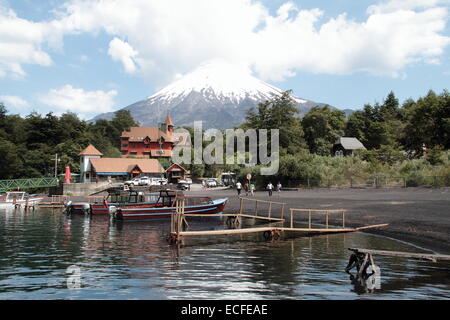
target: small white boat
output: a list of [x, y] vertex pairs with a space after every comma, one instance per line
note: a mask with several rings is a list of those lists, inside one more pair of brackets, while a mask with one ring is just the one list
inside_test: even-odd
[[6, 195], [0, 198], [0, 208], [14, 207], [17, 206], [31, 206], [35, 205], [39, 203], [43, 200], [43, 197], [39, 197], [38, 195], [33, 194], [31, 195], [25, 192], [19, 191], [13, 191], [9, 192], [6, 192]]

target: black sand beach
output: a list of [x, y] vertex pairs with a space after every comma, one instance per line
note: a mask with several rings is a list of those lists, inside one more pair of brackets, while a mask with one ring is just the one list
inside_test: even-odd
[[[295, 191], [283, 191], [279, 196], [275, 191], [270, 200], [288, 203], [286, 208], [326, 209], [347, 209], [346, 225], [354, 227], [385, 223], [389, 223], [388, 227], [367, 231], [372, 233], [386, 236], [411, 243], [438, 253], [450, 254], [450, 188], [414, 188], [356, 189], [343, 188], [345, 189], [314, 189]], [[188, 194], [206, 194], [214, 198], [229, 197], [229, 201], [226, 208], [226, 212], [238, 212], [239, 206], [239, 201], [235, 190], [212, 190], [192, 191]], [[259, 191], [255, 193], [255, 198], [269, 200], [268, 192]], [[330, 218], [330, 223], [341, 224], [341, 217]]]

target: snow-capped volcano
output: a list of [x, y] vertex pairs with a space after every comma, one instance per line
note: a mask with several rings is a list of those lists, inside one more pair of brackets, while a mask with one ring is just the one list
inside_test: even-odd
[[[191, 126], [194, 121], [203, 121], [203, 127], [223, 129], [239, 125], [245, 120], [245, 111], [263, 102], [281, 94], [284, 91], [252, 76], [248, 70], [221, 60], [213, 60], [202, 64], [193, 71], [183, 76], [146, 99], [133, 104], [125, 108], [130, 111], [135, 120], [139, 121], [142, 126], [154, 126], [163, 121], [168, 112], [176, 126]], [[302, 114], [317, 105], [322, 105], [292, 96]], [[112, 118], [113, 113], [98, 115], [94, 120], [105, 118]]]
[[[202, 64], [192, 72], [164, 88], [148, 98], [149, 99], [163, 97], [168, 100], [181, 97], [186, 97], [193, 91], [206, 93], [206, 98], [209, 90], [215, 97], [225, 100], [230, 100], [236, 103], [239, 103], [248, 97], [250, 97], [256, 100], [263, 101], [271, 98], [275, 95], [281, 94], [282, 90], [251, 76], [249, 71], [227, 62], [223, 60], [216, 59]], [[297, 103], [303, 103], [307, 101], [296, 98]]]

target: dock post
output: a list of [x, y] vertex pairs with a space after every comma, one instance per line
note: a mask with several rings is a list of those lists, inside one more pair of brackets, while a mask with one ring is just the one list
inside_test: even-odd
[[342, 211], [342, 225], [344, 229], [345, 227], [345, 211]]
[[240, 198], [240, 213], [238, 214], [242, 215], [243, 213], [243, 198]]
[[309, 210], [309, 229], [311, 229], [311, 210]]
[[290, 219], [291, 217], [290, 227], [293, 228], [293, 211], [294, 210], [290, 209]]
[[328, 216], [329, 212], [327, 210], [326, 212], [326, 228], [328, 229], [329, 228], [328, 223]]
[[268, 216], [270, 219], [271, 215], [272, 207], [272, 202], [269, 203], [269, 209]]
[[180, 234], [182, 231], [183, 222], [186, 222], [186, 226], [187, 225], [187, 221], [185, 221], [184, 212], [185, 203], [184, 199], [176, 199], [176, 208], [175, 213], [172, 213], [171, 218], [171, 230], [170, 234], [166, 238], [169, 243], [172, 244], [177, 244], [179, 243], [181, 239], [181, 235]]

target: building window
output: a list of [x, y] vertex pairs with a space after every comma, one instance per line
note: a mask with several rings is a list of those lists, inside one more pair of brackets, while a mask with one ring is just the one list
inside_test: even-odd
[[128, 146], [128, 144], [122, 144], [123, 149], [124, 148], [127, 148]]

